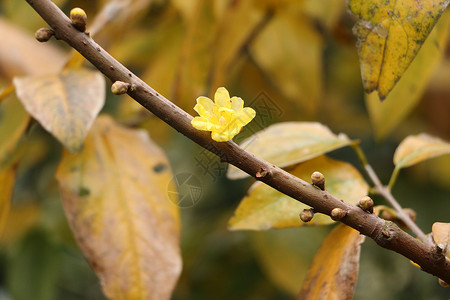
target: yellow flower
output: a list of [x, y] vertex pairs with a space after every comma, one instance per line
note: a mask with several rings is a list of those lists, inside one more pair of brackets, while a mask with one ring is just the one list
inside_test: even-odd
[[199, 130], [210, 131], [212, 139], [218, 142], [224, 142], [230, 140], [241, 131], [242, 127], [246, 125], [255, 117], [256, 113], [251, 107], [244, 107], [244, 101], [239, 97], [234, 97], [230, 98], [228, 91], [223, 87], [219, 87], [215, 93], [214, 102], [209, 98], [202, 96], [197, 98], [197, 103], [194, 108], [194, 109], [200, 116], [195, 117], [191, 122], [194, 128]]

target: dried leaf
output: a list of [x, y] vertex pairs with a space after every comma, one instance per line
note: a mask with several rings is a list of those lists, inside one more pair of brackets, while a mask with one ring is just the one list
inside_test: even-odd
[[432, 227], [433, 239], [436, 244], [442, 249], [446, 252], [450, 254], [450, 223], [447, 223], [435, 222]]
[[389, 94], [384, 102], [380, 102], [380, 99], [376, 92], [365, 96], [366, 103], [373, 128], [378, 139], [383, 139], [403, 120], [407, 117], [410, 112], [417, 106], [435, 70], [442, 61], [449, 35], [448, 30], [450, 23], [450, 12], [446, 12], [427, 38], [420, 51], [409, 67]]
[[315, 113], [321, 98], [322, 86], [322, 69], [323, 43], [322, 38], [306, 19], [287, 11], [279, 11], [274, 17], [266, 26], [251, 45], [250, 49], [253, 56], [258, 65], [265, 71], [267, 75], [287, 98], [294, 103], [298, 104], [302, 111], [310, 115]]
[[377, 89], [380, 99], [384, 99], [392, 89], [418, 53], [422, 45], [448, 4], [448, 0], [431, 0], [427, 1], [405, 0], [390, 1], [368, 0], [351, 0], [347, 3], [352, 13], [358, 16], [359, 20], [353, 29], [358, 39], [357, 45], [360, 59], [361, 71], [364, 87], [368, 94]]
[[447, 142], [435, 137], [425, 134], [418, 134], [420, 135], [409, 136], [403, 140], [397, 148], [394, 155], [394, 160], [395, 168], [399, 169], [411, 166], [418, 163], [431, 158], [447, 154], [450, 154], [450, 143]]
[[[240, 146], [259, 157], [264, 159], [280, 167], [284, 167], [308, 160], [334, 150], [351, 144], [353, 142], [344, 134], [335, 135], [325, 126], [319, 123], [301, 122], [286, 122], [275, 124], [252, 136], [245, 140]], [[248, 175], [235, 167], [230, 165], [228, 170], [227, 177], [231, 179], [238, 179], [247, 177]], [[276, 147], [270, 146], [271, 145], [276, 145]]]
[[351, 300], [354, 293], [358, 276], [360, 252], [360, 246], [363, 242], [365, 237], [355, 230], [343, 224], [338, 224], [330, 233], [324, 241], [316, 254], [309, 271], [305, 282], [298, 298], [300, 300], [326, 299], [339, 300]]
[[149, 138], [144, 131], [127, 129], [117, 125], [110, 117], [99, 117], [87, 137], [82, 151], [75, 155], [65, 151], [56, 175], [61, 187], [64, 207], [70, 225], [80, 246], [92, 267], [100, 278], [105, 295], [112, 299], [169, 299], [181, 270], [181, 260], [179, 246], [179, 236], [180, 226], [178, 207], [170, 202], [167, 191], [176, 189], [169, 184], [172, 176], [169, 164], [163, 152]]
[[18, 97], [22, 102], [26, 109], [45, 129], [51, 133], [66, 147], [71, 151], [77, 151], [81, 146], [85, 137], [95, 118], [103, 106], [105, 97], [105, 83], [104, 78], [98, 71], [91, 71], [84, 69], [76, 69], [72, 70], [65, 70], [58, 75], [50, 76], [30, 77], [14, 78], [14, 84], [16, 88]]
[[[333, 222], [328, 216], [321, 214], [315, 214], [313, 219], [307, 223], [300, 222], [299, 214], [302, 210], [310, 207], [260, 182], [256, 182], [250, 187], [248, 195], [241, 202], [229, 222], [229, 228], [232, 230], [264, 230], [272, 228], [276, 228], [297, 227], [305, 225], [325, 225]], [[331, 194], [352, 204], [356, 204], [363, 196], [367, 195], [369, 187], [360, 174], [353, 166], [347, 163], [322, 156], [301, 164], [294, 169], [289, 171], [294, 175], [305, 180], [309, 180], [312, 173], [318, 170], [324, 174], [326, 188]]]

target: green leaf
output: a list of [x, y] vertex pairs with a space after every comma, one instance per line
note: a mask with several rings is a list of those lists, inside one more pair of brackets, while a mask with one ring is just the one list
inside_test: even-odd
[[[319, 123], [307, 122], [285, 122], [283, 123], [278, 123], [267, 128], [246, 139], [241, 145], [243, 148], [261, 158], [280, 167], [285, 167], [299, 163], [313, 158], [334, 150], [351, 144], [353, 142], [344, 134], [335, 135], [325, 126]], [[230, 165], [226, 176], [231, 179], [238, 179], [247, 177], [248, 175], [235, 167]]]
[[435, 137], [433, 137], [427, 134], [420, 134], [413, 136], [409, 136], [403, 140], [397, 148], [394, 155], [394, 160], [395, 168], [398, 169], [408, 167], [421, 162], [428, 159], [447, 154], [450, 154], [450, 143]]
[[91, 266], [100, 278], [105, 295], [112, 299], [169, 299], [181, 270], [181, 261], [179, 245], [180, 224], [178, 207], [170, 201], [168, 191], [176, 191], [172, 179], [169, 163], [162, 150], [152, 142], [144, 131], [127, 129], [117, 124], [110, 117], [99, 117], [86, 139], [83, 149], [78, 153], [73, 154], [65, 151], [57, 172], [57, 177], [62, 191], [63, 203], [69, 223], [78, 243]]
[[8, 285], [13, 299], [20, 300], [27, 300], [31, 299], [38, 300], [44, 300], [55, 299], [58, 279], [58, 267], [60, 258], [57, 245], [51, 240], [49, 232], [38, 229], [29, 233], [20, 244], [9, 263]]
[[298, 298], [300, 300], [336, 299], [343, 300], [351, 300], [354, 294], [359, 270], [360, 249], [365, 237], [355, 230], [343, 224], [338, 224], [330, 233], [324, 241], [315, 256], [301, 291]]
[[[249, 189], [248, 196], [244, 197], [229, 222], [229, 228], [232, 230], [264, 230], [272, 228], [278, 228], [297, 227], [305, 225], [326, 225], [334, 222], [328, 216], [317, 213], [311, 221], [307, 223], [301, 222], [299, 218], [299, 212], [310, 207], [287, 196], [265, 184], [260, 182], [255, 182]], [[367, 195], [369, 187], [360, 174], [353, 166], [347, 163], [321, 156], [313, 160], [308, 161], [299, 165], [294, 169], [289, 171], [294, 175], [305, 180], [310, 181], [311, 174], [315, 171], [319, 171], [324, 174], [326, 180], [325, 184], [328, 191], [335, 196], [351, 204], [356, 204], [362, 196]]]
[[377, 90], [380, 98], [384, 100], [418, 53], [422, 45], [449, 2], [445, 0], [431, 0], [427, 1], [405, 0], [388, 1], [370, 0], [350, 0], [348, 4], [351, 12], [360, 18], [354, 28], [358, 41], [357, 45], [360, 59], [361, 71], [364, 87], [367, 93]]
[[417, 106], [434, 72], [442, 60], [445, 50], [448, 38], [448, 30], [450, 23], [450, 12], [445, 12], [432, 31], [414, 60], [387, 97], [385, 101], [381, 102], [377, 93], [366, 94], [365, 98], [371, 122], [378, 139], [383, 139]]
[[79, 150], [88, 131], [100, 110], [103, 106], [105, 98], [105, 84], [104, 77], [97, 71], [90, 71], [86, 69], [69, 69], [60, 73], [59, 75], [35, 77], [35, 76], [16, 78], [13, 81], [19, 98], [22, 102], [25, 108], [47, 131], [51, 133], [66, 147], [71, 151], [75, 151]]

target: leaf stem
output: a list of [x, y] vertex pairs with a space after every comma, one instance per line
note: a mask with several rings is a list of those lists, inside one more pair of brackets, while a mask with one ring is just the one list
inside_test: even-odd
[[391, 192], [391, 183], [395, 182], [397, 172], [394, 171], [390, 181], [390, 185], [388, 186], [383, 185], [376, 173], [370, 164], [369, 164], [367, 159], [359, 144], [355, 144], [353, 147], [357, 154], [367, 174], [371, 180], [374, 184], [373, 191], [387, 200], [391, 206], [395, 209], [397, 216], [413, 233], [427, 245], [432, 245], [430, 240], [410, 217], [407, 213], [405, 213], [402, 207], [399, 203], [394, 197]]
[[2, 91], [1, 89], [0, 96], [0, 101], [2, 100], [15, 90], [15, 88], [13, 84], [11, 84], [5, 88]]

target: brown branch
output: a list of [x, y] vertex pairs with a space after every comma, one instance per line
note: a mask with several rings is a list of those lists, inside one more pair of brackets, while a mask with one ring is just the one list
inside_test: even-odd
[[339, 208], [348, 213], [340, 221], [370, 237], [378, 244], [383, 247], [397, 252], [420, 265], [423, 270], [440, 278], [450, 283], [450, 261], [437, 249], [433, 246], [429, 246], [417, 240], [392, 223], [379, 218], [375, 215], [366, 212], [355, 206], [342, 201], [325, 191], [320, 190], [312, 185], [261, 159], [246, 151], [233, 142], [218, 143], [212, 140], [208, 132], [198, 131], [191, 126], [191, 116], [158, 93], [116, 60], [85, 33], [79, 31], [73, 27], [68, 17], [50, 0], [26, 0], [36, 11], [52, 28], [55, 32], [55, 37], [66, 42], [80, 53], [113, 82], [120, 81], [131, 83], [135, 87], [127, 92], [134, 99], [154, 114], [181, 133], [198, 144], [219, 156], [222, 160], [232, 164], [259, 180], [287, 195], [314, 208], [315, 212], [330, 215], [333, 209]]

